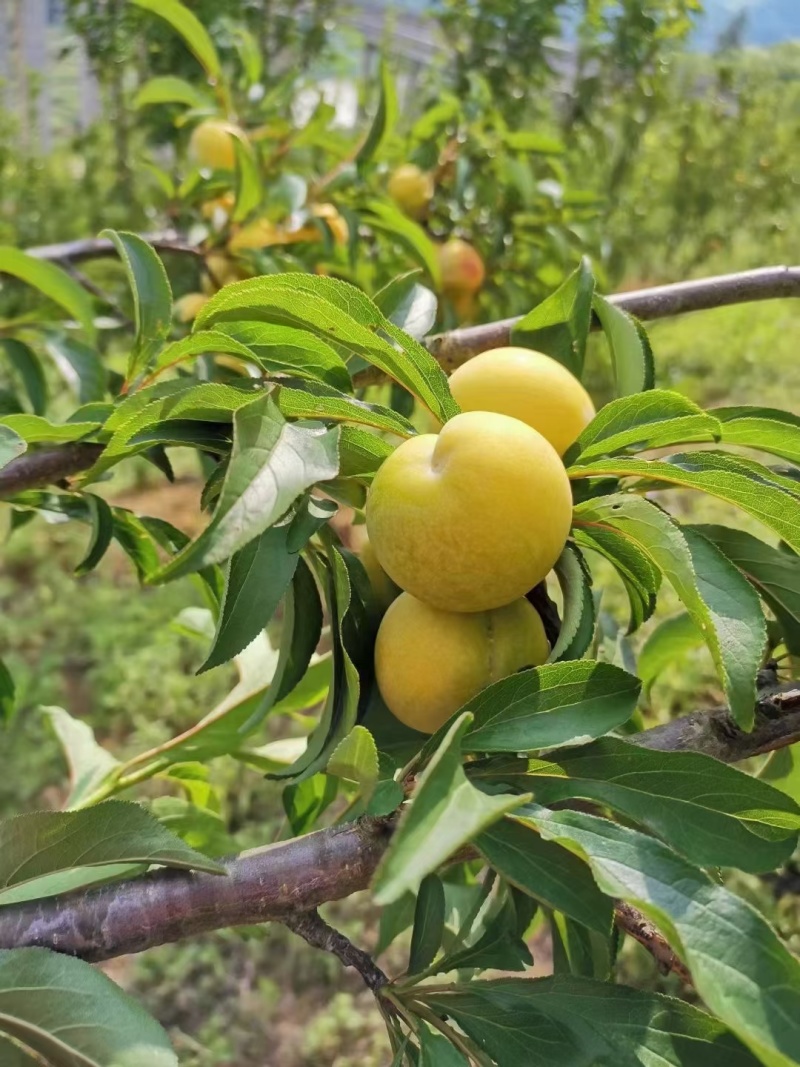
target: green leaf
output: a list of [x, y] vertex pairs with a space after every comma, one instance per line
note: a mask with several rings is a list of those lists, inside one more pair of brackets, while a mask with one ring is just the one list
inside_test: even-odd
[[391, 409], [378, 404], [369, 403], [320, 384], [307, 383], [306, 387], [301, 389], [280, 385], [274, 395], [276, 405], [285, 417], [297, 419], [314, 419], [334, 421], [343, 421], [365, 425], [406, 438], [416, 434], [416, 430], [408, 420]]
[[[453, 1044], [440, 1034], [434, 1032], [424, 1025], [419, 1028], [420, 1054], [419, 1067], [469, 1067], [468, 1062]], [[401, 1058], [396, 1063], [401, 1064], [406, 1061]]]
[[578, 378], [582, 376], [586, 345], [591, 324], [592, 304], [595, 282], [588, 259], [584, 258], [579, 266], [558, 289], [513, 326], [511, 332], [511, 343], [540, 350], [560, 362]]
[[774, 751], [769, 757], [759, 776], [761, 780], [784, 793], [800, 805], [800, 744], [796, 743]]
[[394, 83], [387, 63], [382, 59], [379, 72], [380, 82], [380, 93], [377, 109], [370, 128], [355, 157], [356, 165], [361, 168], [375, 157], [395, 129], [398, 116], [398, 102]]
[[474, 843], [487, 862], [510, 883], [551, 909], [560, 911], [592, 930], [606, 935], [612, 926], [612, 904], [597, 888], [586, 864], [561, 846], [545, 840], [527, 825], [517, 821], [511, 816], [497, 823], [479, 836]]
[[129, 356], [126, 378], [130, 382], [146, 369], [159, 352], [170, 331], [172, 311], [172, 294], [168, 278], [161, 259], [150, 245], [136, 234], [107, 229], [100, 233], [112, 241], [125, 268], [133, 297], [136, 332], [134, 344]]
[[227, 662], [244, 649], [270, 621], [293, 578], [299, 557], [287, 549], [288, 524], [266, 530], [233, 555], [226, 568], [225, 590], [213, 644], [207, 658], [197, 672], [200, 673]]
[[160, 561], [156, 546], [143, 520], [124, 509], [114, 507], [112, 511], [115, 539], [136, 568], [138, 577], [141, 582], [150, 581], [159, 569]]
[[27, 443], [21, 436], [10, 427], [0, 423], [0, 469], [4, 467], [17, 457], [25, 452], [27, 448]]
[[645, 330], [641, 323], [631, 315], [616, 306], [600, 294], [594, 293], [592, 303], [592, 308], [599, 320], [609, 345], [617, 393], [622, 397], [652, 389], [654, 385], [654, 364], [652, 350]]
[[445, 921], [445, 899], [444, 888], [441, 880], [436, 874], [429, 874], [422, 880], [417, 897], [407, 973], [414, 975], [423, 971], [431, 964], [441, 945]]
[[69, 807], [78, 805], [91, 795], [96, 789], [119, 765], [119, 761], [106, 749], [97, 743], [93, 730], [86, 722], [74, 718], [62, 708], [51, 706], [43, 708], [64, 751], [69, 765], [71, 789], [65, 805]]
[[784, 410], [748, 406], [715, 408], [712, 413], [721, 422], [723, 442], [755, 449], [781, 457], [795, 464], [800, 464], [800, 417]]
[[686, 653], [705, 643], [703, 635], [692, 617], [686, 611], [666, 619], [650, 632], [640, 651], [637, 662], [637, 672], [642, 681], [644, 694], [648, 693], [652, 686], [663, 671], [672, 665], [677, 665]]
[[548, 806], [578, 798], [608, 807], [656, 833], [685, 858], [699, 866], [731, 867], [759, 874], [781, 865], [792, 854], [800, 826], [800, 809], [794, 801], [755, 778], [707, 756], [692, 752], [656, 752], [621, 739], [603, 738], [583, 748], [566, 752], [549, 761], [532, 764], [528, 776], [514, 780], [518, 787], [534, 794], [536, 802]]
[[45, 296], [57, 303], [80, 323], [89, 335], [94, 333], [92, 301], [84, 288], [75, 281], [62, 269], [47, 261], [38, 259], [18, 249], [8, 246], [0, 246], [0, 272], [11, 275], [37, 289]]
[[717, 525], [700, 525], [691, 527], [716, 546], [746, 577], [756, 589], [775, 615], [782, 628], [789, 652], [800, 655], [800, 557], [793, 553], [782, 551], [767, 544], [747, 532]]
[[568, 467], [573, 463], [583, 463], [595, 458], [629, 450], [636, 451], [685, 443], [719, 440], [722, 430], [718, 419], [678, 393], [654, 389], [620, 397], [604, 406], [582, 433], [565, 458]]
[[153, 582], [164, 582], [196, 571], [211, 564], [225, 561], [281, 518], [298, 496], [317, 482], [334, 477], [338, 472], [338, 430], [295, 426], [285, 421], [269, 395], [264, 395], [241, 408], [234, 414], [234, 443], [230, 461], [213, 517], [206, 529], [152, 578]]
[[336, 798], [338, 787], [337, 779], [321, 772], [298, 783], [286, 786], [283, 792], [283, 805], [293, 833], [297, 836], [309, 832], [314, 826], [319, 818]]
[[393, 279], [374, 295], [374, 301], [383, 314], [398, 327], [415, 339], [420, 341], [430, 333], [436, 321], [438, 302], [435, 293], [418, 282], [421, 270], [412, 270], [398, 276]]
[[378, 753], [372, 734], [364, 726], [356, 725], [335, 748], [328, 762], [327, 773], [358, 785], [364, 790], [370, 790], [374, 787], [379, 775]]
[[634, 712], [640, 687], [638, 679], [611, 664], [582, 660], [556, 663], [522, 671], [492, 684], [467, 703], [462, 710], [471, 712], [474, 720], [462, 743], [463, 752], [519, 752], [581, 744], [604, 734], [626, 722]]
[[570, 467], [570, 478], [589, 478], [611, 476], [622, 478], [640, 478], [650, 482], [699, 490], [741, 508], [777, 533], [796, 551], [800, 552], [800, 502], [768, 469], [729, 454], [713, 451], [705, 451], [688, 454], [676, 454], [664, 460], [645, 460], [630, 458], [603, 459]]
[[0, 426], [4, 426], [29, 444], [40, 443], [65, 443], [82, 439], [90, 435], [99, 428], [100, 423], [96, 422], [67, 423], [58, 425], [41, 416], [22, 413], [3, 416], [0, 420]]
[[539, 1067], [557, 1062], [572, 1067], [613, 1063], [618, 1067], [638, 1067], [653, 1063], [671, 1067], [755, 1067], [756, 1061], [722, 1023], [693, 1006], [670, 997], [572, 975], [537, 979], [507, 978], [453, 985], [442, 991], [417, 990], [418, 998], [443, 1017], [451, 1018], [500, 1067]]
[[572, 811], [549, 812], [540, 808], [535, 815], [526, 816], [546, 838], [560, 841], [585, 855], [601, 890], [640, 909], [658, 926], [690, 969], [699, 998], [763, 1061], [774, 1067], [788, 1067], [795, 1063], [800, 1041], [800, 962], [793, 958], [763, 916], [741, 899], [672, 852], [667, 846], [641, 833], [596, 817]]
[[308, 542], [338, 511], [338, 505], [335, 501], [322, 497], [318, 497], [307, 493], [296, 506], [294, 515], [290, 523], [287, 538], [287, 549], [293, 553], [298, 552], [305, 548]]
[[400, 243], [427, 272], [434, 286], [438, 291], [441, 287], [441, 267], [436, 247], [423, 228], [416, 222], [409, 218], [396, 206], [383, 200], [372, 200], [367, 203], [365, 220], [373, 229], [386, 234]]
[[562, 620], [557, 640], [551, 651], [548, 662], [580, 659], [591, 645], [594, 635], [596, 620], [591, 575], [579, 550], [574, 544], [567, 544], [554, 567], [562, 592], [563, 598]]
[[0, 725], [7, 725], [14, 716], [16, 704], [16, 687], [12, 676], [5, 662], [0, 658]]
[[140, 1067], [178, 1067], [178, 1060], [162, 1027], [134, 1000], [102, 973], [84, 962], [40, 948], [0, 950], [0, 1034], [15, 1038], [31, 1056], [16, 1060], [6, 1060], [6, 1046], [2, 1046], [3, 1063], [11, 1067], [44, 1063], [57, 1067]]
[[355, 728], [361, 694], [361, 675], [366, 674], [372, 659], [372, 634], [365, 634], [366, 609], [353, 580], [354, 572], [343, 553], [328, 542], [327, 567], [321, 564], [328, 608], [330, 614], [333, 658], [333, 678], [320, 719], [308, 740], [307, 747], [300, 757], [284, 771], [269, 777], [291, 777], [306, 776], [326, 766], [339, 744]]
[[561, 155], [566, 151], [564, 143], [556, 137], [533, 130], [503, 131], [503, 139], [508, 148], [513, 151], [549, 155]]
[[34, 415], [42, 415], [47, 405], [47, 382], [39, 358], [29, 345], [15, 338], [0, 338], [0, 350], [5, 356], [9, 363], [20, 379], [26, 391]]
[[0, 905], [3, 901], [2, 890], [26, 883], [40, 877], [77, 866], [86, 867], [117, 863], [144, 863], [221, 874], [224, 870], [164, 829], [155, 818], [138, 805], [116, 800], [109, 800], [84, 810], [65, 812], [40, 812], [25, 814], [0, 822]]
[[425, 876], [432, 873], [451, 856], [504, 814], [524, 802], [517, 796], [488, 796], [478, 791], [467, 779], [462, 768], [461, 743], [473, 717], [464, 713], [450, 727], [435, 754], [417, 780], [411, 803], [404, 810], [389, 846], [379, 865], [374, 882], [375, 899], [380, 904], [388, 904], [402, 896], [405, 891], [416, 891]]
[[240, 222], [247, 218], [261, 203], [263, 192], [263, 183], [256, 154], [246, 137], [233, 134], [233, 142], [236, 162], [235, 175], [235, 204], [232, 216], [232, 222]]
[[[517, 971], [526, 970], [534, 962], [524, 937], [536, 905], [531, 899], [515, 890], [502, 886], [500, 896], [503, 905], [485, 922], [485, 916], [479, 916], [477, 923], [473, 923], [467, 934], [471, 938], [475, 927], [483, 926], [483, 931], [477, 939], [464, 948], [458, 948], [462, 938], [457, 934], [454, 950], [438, 960], [434, 968], [429, 969], [435, 973], [445, 973], [455, 970], [467, 969]], [[479, 897], [477, 902], [483, 912], [485, 902]]]
[[344, 478], [359, 478], [366, 481], [370, 481], [386, 457], [394, 450], [394, 446], [372, 433], [354, 427], [343, 426], [340, 436], [340, 476]]
[[240, 321], [247, 317], [308, 330], [332, 343], [346, 348], [374, 364], [413, 393], [443, 422], [459, 411], [451, 396], [445, 374], [427, 350], [388, 320], [365, 294], [349, 284], [336, 279], [309, 274], [289, 273], [249, 279], [227, 285], [202, 308], [195, 322], [196, 329], [219, 325], [226, 320]]
[[91, 538], [85, 556], [75, 569], [75, 574], [79, 577], [87, 574], [97, 566], [105, 554], [112, 541], [114, 529], [113, 515], [110, 507], [104, 499], [91, 493], [81, 494], [88, 507], [92, 529]]
[[630, 606], [630, 617], [628, 633], [634, 632], [652, 615], [656, 605], [656, 597], [661, 581], [661, 573], [637, 544], [627, 539], [616, 529], [587, 521], [585, 525], [576, 525], [571, 533], [577, 544], [582, 548], [596, 552], [608, 560], [617, 571], [626, 589]]
[[172, 26], [201, 64], [210, 80], [215, 83], [224, 79], [221, 63], [211, 38], [204, 26], [194, 13], [177, 0], [132, 0], [138, 6], [159, 16]]
[[214, 97], [202, 88], [176, 76], [169, 75], [152, 77], [139, 88], [133, 100], [133, 107], [138, 109], [147, 106], [168, 103], [178, 103], [194, 109], [205, 110], [214, 106]]
[[227, 332], [220, 330], [205, 330], [189, 335], [164, 347], [159, 354], [153, 366], [153, 374], [160, 373], [166, 369], [188, 361], [198, 355], [209, 353], [223, 353], [239, 356], [251, 362], [256, 362], [254, 354], [247, 345], [236, 339]]
[[740, 573], [711, 542], [687, 528], [682, 531], [663, 511], [637, 496], [620, 494], [578, 505], [575, 510], [575, 526], [610, 526], [638, 547], [667, 578], [704, 636], [724, 686], [734, 718], [745, 729], [752, 727], [756, 692], [756, 680], [766, 640], [766, 627], [757, 595]]
[[222, 320], [218, 323], [213, 331], [202, 331], [216, 336], [223, 334], [247, 347], [251, 357], [268, 373], [288, 374], [311, 380], [317, 380], [348, 393], [352, 388], [350, 375], [344, 362], [336, 349], [309, 331], [272, 323], [256, 321], [231, 322]]
[[107, 373], [96, 351], [89, 346], [76, 339], [51, 332], [45, 336], [45, 348], [65, 382], [76, 395], [81, 405], [103, 400], [106, 394], [108, 383]]

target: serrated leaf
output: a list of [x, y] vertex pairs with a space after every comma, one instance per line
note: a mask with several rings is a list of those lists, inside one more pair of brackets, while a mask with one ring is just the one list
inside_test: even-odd
[[574, 511], [576, 527], [612, 527], [638, 547], [669, 580], [687, 610], [703, 634], [723, 683], [734, 718], [745, 729], [751, 728], [754, 717], [756, 675], [760, 667], [766, 639], [766, 626], [757, 595], [735, 567], [706, 539], [688, 529], [682, 530], [663, 511], [637, 496], [621, 494], [579, 504]]
[[703, 635], [690, 615], [685, 611], [664, 620], [650, 633], [640, 651], [637, 662], [637, 672], [642, 680], [645, 696], [661, 673], [671, 665], [678, 664], [686, 653], [705, 643]]
[[795, 743], [772, 752], [759, 775], [760, 780], [766, 782], [774, 788], [784, 793], [800, 805], [800, 744]]
[[262, 180], [256, 155], [247, 138], [237, 132], [232, 137], [235, 154], [235, 202], [232, 218], [232, 222], [240, 222], [247, 218], [261, 203], [263, 191]]
[[391, 903], [408, 891], [415, 891], [425, 876], [432, 873], [455, 852], [473, 839], [495, 821], [522, 802], [518, 796], [488, 796], [478, 791], [467, 779], [462, 768], [462, 742], [471, 720], [470, 714], [462, 714], [450, 727], [432, 758], [417, 780], [411, 803], [404, 811], [375, 875], [374, 888], [376, 901], [381, 904]]
[[464, 752], [520, 752], [580, 744], [609, 732], [629, 719], [635, 709], [640, 687], [639, 679], [610, 664], [581, 660], [555, 663], [522, 671], [492, 684], [467, 703], [461, 711], [470, 711], [474, 720], [460, 744]]
[[153, 366], [153, 374], [160, 373], [167, 369], [186, 362], [198, 355], [209, 353], [224, 353], [238, 356], [251, 362], [255, 362], [254, 354], [245, 344], [237, 340], [228, 333], [220, 330], [202, 330], [187, 336], [164, 347], [159, 354]]
[[9, 274], [38, 290], [45, 296], [57, 303], [80, 323], [89, 334], [94, 333], [92, 301], [84, 288], [63, 270], [52, 263], [34, 257], [18, 249], [8, 246], [0, 246], [0, 273]]
[[367, 213], [364, 220], [374, 229], [386, 234], [400, 243], [427, 272], [436, 290], [441, 290], [441, 267], [436, 247], [423, 228], [416, 222], [409, 218], [396, 206], [383, 200], [370, 200], [366, 205]]
[[654, 385], [654, 364], [652, 350], [644, 327], [637, 319], [596, 292], [592, 300], [592, 308], [599, 320], [609, 346], [617, 393], [622, 397], [652, 389]]
[[445, 896], [442, 881], [436, 874], [429, 874], [421, 882], [416, 902], [408, 968], [408, 974], [415, 975], [424, 970], [431, 964], [439, 949], [444, 931], [445, 915]]
[[405, 438], [415, 435], [416, 431], [412, 424], [400, 414], [382, 405], [369, 403], [320, 384], [308, 383], [303, 390], [280, 384], [273, 397], [282, 414], [288, 418], [339, 421], [361, 424]]
[[614, 1063], [618, 1067], [636, 1067], [658, 1063], [666, 1067], [756, 1067], [756, 1060], [717, 1019], [675, 998], [572, 975], [537, 979], [509, 978], [456, 984], [440, 992], [419, 990], [419, 998], [438, 1014], [453, 1019], [499, 1067], [540, 1067], [547, 1062], [570, 1066]]
[[722, 432], [721, 424], [714, 414], [706, 412], [679, 393], [663, 390], [653, 390], [623, 396], [604, 406], [582, 433], [565, 457], [566, 466], [629, 450], [634, 451], [687, 443], [718, 440]]
[[308, 274], [290, 273], [249, 279], [227, 285], [204, 306], [195, 321], [195, 328], [219, 327], [223, 321], [240, 321], [245, 317], [305, 329], [361, 356], [378, 367], [413, 393], [443, 422], [459, 411], [450, 394], [445, 374], [427, 350], [389, 321], [365, 294], [347, 283], [331, 278]]
[[[419, 1067], [469, 1067], [468, 1061], [454, 1045], [443, 1036], [422, 1025], [419, 1030], [420, 1054]], [[402, 1057], [396, 1061], [400, 1066], [405, 1061]]]
[[16, 1061], [6, 1059], [7, 1042], [0, 1045], [4, 1063], [10, 1067], [46, 1063], [50, 1067], [129, 1067], [178, 1067], [178, 1060], [162, 1027], [134, 1000], [103, 974], [84, 962], [40, 948], [0, 950], [0, 1035], [16, 1039], [32, 1055]]
[[541, 351], [560, 362], [579, 379], [582, 375], [586, 345], [590, 328], [595, 280], [588, 260], [584, 258], [579, 266], [558, 289], [515, 324], [511, 330], [511, 342]]
[[340, 437], [340, 478], [359, 478], [366, 481], [370, 481], [386, 457], [394, 450], [394, 446], [376, 435], [355, 427], [343, 426]]
[[[168, 278], [161, 259], [148, 243], [136, 234], [111, 229], [102, 231], [101, 235], [110, 239], [115, 246], [126, 271], [133, 298], [136, 333], [133, 347], [128, 359], [126, 378], [129, 383], [146, 369], [158, 353], [170, 331], [172, 311], [172, 294]], [[160, 11], [164, 18], [168, 16]]]
[[159, 16], [172, 26], [201, 64], [210, 80], [215, 83], [222, 80], [223, 74], [221, 63], [212, 39], [201, 22], [193, 12], [178, 0], [132, 0], [136, 5]]
[[393, 279], [374, 295], [374, 301], [383, 314], [398, 327], [417, 340], [421, 341], [431, 332], [436, 320], [438, 302], [435, 293], [417, 282], [422, 272], [418, 270], [412, 270], [398, 276]]
[[800, 558], [797, 554], [782, 551], [771, 546], [745, 531], [717, 525], [699, 525], [691, 527], [716, 546], [750, 581], [774, 613], [783, 630], [783, 634], [790, 652], [796, 655], [800, 654]]
[[603, 459], [573, 466], [569, 472], [571, 478], [590, 478], [610, 476], [621, 478], [637, 478], [662, 485], [696, 489], [738, 506], [773, 530], [800, 553], [800, 501], [771, 471], [758, 464], [722, 452], [703, 451], [694, 453], [674, 455], [665, 460], [645, 460], [630, 458]]
[[394, 132], [398, 114], [398, 100], [393, 79], [386, 60], [381, 60], [379, 71], [380, 93], [376, 112], [369, 130], [355, 157], [356, 164], [360, 169], [377, 155], [385, 141]]
[[55, 364], [62, 378], [77, 396], [80, 404], [87, 404], [101, 400], [107, 395], [108, 375], [96, 351], [88, 345], [76, 339], [50, 332], [45, 336], [45, 349]]
[[296, 784], [287, 785], [283, 792], [283, 805], [293, 833], [298, 836], [310, 831], [323, 813], [337, 797], [338, 783], [336, 778], [323, 773], [318, 773]]
[[715, 408], [711, 413], [721, 422], [723, 442], [755, 449], [778, 456], [796, 464], [800, 464], [800, 417], [784, 410], [748, 406]]
[[656, 597], [661, 581], [661, 573], [637, 544], [625, 537], [612, 527], [588, 522], [574, 527], [572, 533], [576, 543], [582, 548], [596, 552], [608, 560], [614, 567], [624, 584], [630, 606], [628, 633], [633, 633], [652, 615], [656, 605]]
[[364, 789], [372, 789], [377, 781], [379, 773], [378, 754], [373, 737], [368, 729], [360, 725], [356, 725], [335, 748], [328, 762], [327, 773], [353, 783]]
[[777, 1067], [794, 1065], [800, 1042], [800, 962], [793, 958], [765, 919], [754, 908], [684, 860], [660, 842], [641, 833], [600, 818], [572, 811], [549, 812], [541, 808], [526, 816], [547, 839], [560, 841], [584, 854], [602, 891], [636, 906], [657, 924], [690, 969], [697, 993], [707, 1005], [764, 1062]]
[[114, 507], [112, 511], [114, 526], [114, 537], [122, 549], [134, 565], [140, 582], [147, 582], [153, 579], [159, 568], [161, 563], [155, 543], [142, 519], [125, 509]]
[[67, 812], [39, 812], [21, 815], [0, 822], [0, 905], [3, 901], [2, 890], [23, 884], [34, 879], [78, 866], [86, 867], [117, 863], [144, 863], [221, 874], [224, 869], [189, 847], [177, 837], [165, 830], [155, 818], [138, 805], [116, 800], [109, 800], [87, 809]]
[[509, 882], [549, 908], [563, 912], [590, 929], [607, 935], [612, 923], [612, 903], [599, 892], [586, 865], [569, 851], [552, 842], [543, 840], [537, 832], [510, 816], [497, 823], [478, 837], [474, 843], [488, 863]]
[[21, 380], [30, 403], [33, 414], [42, 415], [47, 405], [47, 382], [39, 358], [29, 345], [15, 338], [0, 338], [0, 351]]
[[86, 503], [92, 527], [91, 538], [84, 557], [75, 569], [75, 574], [79, 577], [88, 573], [97, 566], [105, 554], [112, 540], [114, 531], [114, 524], [113, 515], [110, 507], [104, 499], [91, 493], [81, 494]]
[[595, 606], [592, 591], [591, 575], [578, 548], [568, 543], [554, 567], [562, 591], [563, 605], [561, 625], [557, 640], [551, 651], [548, 662], [580, 659], [591, 645], [595, 628]]
[[27, 448], [27, 443], [22, 437], [9, 426], [0, 424], [0, 469], [4, 467], [17, 457], [25, 452]]
[[578, 797], [610, 808], [655, 833], [688, 860], [700, 866], [731, 867], [759, 874], [781, 865], [792, 854], [800, 827], [800, 809], [794, 801], [749, 775], [702, 754], [691, 752], [656, 752], [627, 741], [605, 737], [589, 745], [532, 765], [529, 775], [514, 781], [520, 788], [533, 793], [537, 803], [549, 806]]
[[287, 374], [311, 380], [317, 380], [348, 393], [352, 388], [350, 376], [346, 366], [336, 349], [308, 330], [304, 330], [289, 326], [257, 321], [222, 321], [216, 324], [213, 331], [202, 331], [207, 333], [222, 334], [246, 346], [251, 355], [262, 369], [269, 373]]
[[232, 556], [225, 570], [225, 589], [213, 643], [207, 658], [197, 672], [200, 673], [227, 662], [244, 649], [270, 621], [294, 576], [298, 563], [298, 556], [287, 549], [288, 524], [270, 528], [255, 538]]
[[167, 75], [153, 77], [147, 80], [138, 90], [133, 100], [133, 107], [138, 109], [147, 106], [168, 103], [178, 103], [194, 109], [205, 110], [214, 106], [214, 97], [202, 88], [176, 76]]
[[[466, 947], [459, 948], [460, 937], [456, 937], [456, 945], [430, 969], [434, 974], [466, 969], [516, 971], [526, 970], [534, 962], [523, 936], [537, 905], [522, 893], [514, 899], [514, 890], [503, 887], [502, 907], [484, 923], [482, 919], [483, 931], [478, 938]], [[521, 899], [531, 906], [526, 911], [520, 908]]]
[[338, 430], [296, 426], [286, 423], [269, 394], [265, 395], [238, 410], [234, 416], [234, 442], [230, 462], [211, 522], [201, 534], [180, 552], [151, 579], [156, 582], [168, 581], [229, 558], [276, 522], [303, 492], [319, 481], [335, 477], [338, 472]]
[[31, 414], [22, 413], [2, 416], [0, 425], [5, 427], [29, 444], [40, 443], [66, 443], [79, 440], [90, 435], [102, 425], [97, 422], [80, 422], [56, 424], [41, 416]]

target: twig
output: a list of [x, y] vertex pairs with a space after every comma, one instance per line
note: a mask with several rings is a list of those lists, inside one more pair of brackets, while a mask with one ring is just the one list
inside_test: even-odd
[[687, 984], [692, 985], [691, 974], [656, 927], [637, 909], [622, 901], [615, 901], [615, 919], [618, 926], [635, 939], [653, 956], [662, 974], [672, 972], [676, 974]]
[[0, 498], [30, 489], [60, 482], [64, 479], [91, 467], [103, 451], [104, 445], [82, 442], [74, 442], [69, 444], [42, 449], [23, 454], [10, 462], [0, 470]]
[[320, 917], [316, 909], [304, 912], [295, 912], [280, 919], [281, 923], [314, 947], [336, 955], [345, 967], [353, 967], [358, 971], [368, 988], [374, 993], [389, 982], [388, 978], [367, 953], [357, 947], [343, 934], [332, 927]]

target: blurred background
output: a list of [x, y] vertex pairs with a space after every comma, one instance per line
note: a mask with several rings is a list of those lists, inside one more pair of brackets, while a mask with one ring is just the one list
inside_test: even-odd
[[[218, 283], [258, 273], [304, 269], [346, 278], [373, 294], [397, 274], [414, 268], [439, 297], [436, 329], [523, 313], [558, 285], [586, 254], [607, 292], [800, 259], [800, 0], [395, 0], [186, 0], [213, 38], [228, 76], [229, 98], [213, 93], [204, 68], [166, 21], [126, 0], [0, 0], [0, 244], [29, 248], [92, 237], [107, 226], [185, 240], [203, 248], [205, 259], [163, 252], [178, 303], [178, 334]], [[75, 581], [85, 533], [36, 520], [22, 539], [9, 536], [0, 566], [0, 649], [18, 683], [19, 713], [0, 741], [0, 815], [60, 804], [66, 769], [39, 706], [57, 704], [90, 723], [101, 741], [118, 753], [150, 747], [197, 720], [230, 688], [232, 667], [194, 677], [205, 651], [185, 621], [195, 593], [185, 582], [140, 591], [126, 559], [110, 551], [96, 572]], [[377, 1067], [388, 1062], [386, 1036], [357, 980], [279, 929], [228, 933], [114, 962], [108, 973], [139, 994], [169, 1029], [184, 1063], [193, 1067]], [[702, 404], [750, 403], [800, 408], [800, 304], [777, 301], [704, 313], [652, 325], [658, 385], [681, 390]], [[233, 851], [288, 833], [279, 790], [256, 774], [221, 759], [212, 770], [204, 803], [215, 851]], [[200, 524], [198, 471], [177, 461], [174, 485], [141, 460], [102, 489], [114, 501], [194, 533]], [[653, 680], [642, 712], [652, 720], [721, 700], [709, 659], [678, 626], [668, 665]], [[112, 362], [120, 346], [114, 330], [127, 314], [121, 269], [113, 260], [86, 260], [78, 274], [107, 301], [106, 345]], [[47, 371], [49, 386], [92, 400], [88, 354], [52, 343]], [[337, 923], [368, 948], [389, 938], [366, 899], [333, 907]], [[604, 593], [599, 655], [628, 656], [613, 618], [623, 594], [611, 585]], [[797, 939], [798, 916], [755, 883], [736, 886]], [[0, 287], [0, 336], [25, 319], [27, 297], [14, 286]], [[676, 991], [634, 946], [623, 963], [637, 983]], [[18, 382], [0, 354], [0, 411], [24, 409]], [[590, 364], [588, 385], [598, 403], [610, 396], [605, 357], [598, 344]], [[209, 120], [233, 128], [208, 156], [192, 134]], [[365, 151], [376, 114], [395, 95], [378, 144]], [[237, 138], [254, 164], [249, 191], [233, 153]], [[395, 941], [382, 960], [389, 972], [402, 968], [402, 943]], [[533, 947], [542, 974], [549, 968], [547, 944]], [[382, 399], [403, 408], [402, 390]], [[677, 610], [667, 599], [658, 619]], [[246, 219], [237, 209], [251, 195]]]

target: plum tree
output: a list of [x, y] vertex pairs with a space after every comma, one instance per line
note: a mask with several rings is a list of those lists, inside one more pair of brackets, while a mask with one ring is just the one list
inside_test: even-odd
[[563, 364], [540, 352], [520, 347], [502, 347], [484, 352], [458, 368], [450, 378], [451, 392], [463, 411], [492, 411], [519, 419], [541, 433], [561, 456], [595, 415], [594, 403], [584, 387]]
[[441, 611], [404, 592], [389, 607], [378, 631], [375, 652], [376, 677], [382, 698], [391, 712], [407, 726], [425, 733], [433, 733], [456, 711], [486, 686], [523, 668], [544, 664], [550, 651], [540, 615], [524, 596], [493, 610], [471, 613]]
[[561, 459], [540, 433], [518, 420], [497, 413], [467, 412], [450, 419], [438, 435], [424, 434], [403, 442], [385, 461], [374, 479], [366, 507], [368, 533], [380, 563], [399, 587], [443, 610], [474, 612], [499, 607], [525, 594], [546, 576], [563, 549], [570, 527], [572, 511], [571, 487]]

